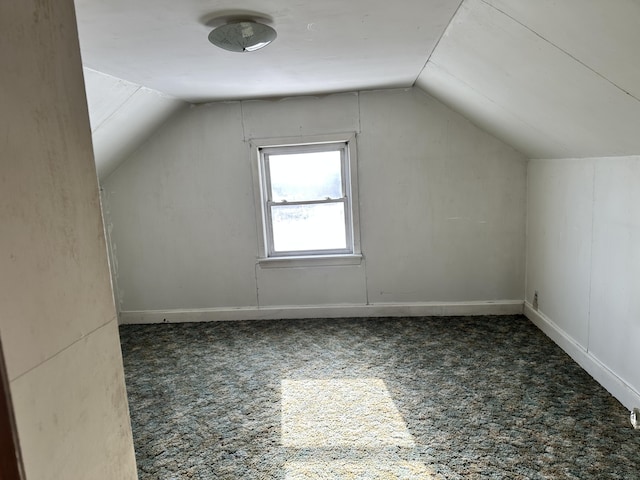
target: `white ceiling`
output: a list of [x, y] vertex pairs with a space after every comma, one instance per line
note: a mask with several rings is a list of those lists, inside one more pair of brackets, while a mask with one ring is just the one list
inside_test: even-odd
[[207, 36], [211, 28], [204, 24], [212, 14], [237, 11], [239, 2], [224, 0], [75, 0], [83, 60], [86, 67], [153, 89], [189, 102], [314, 94], [377, 88], [412, 86], [462, 0], [398, 0], [394, 1], [348, 0], [246, 0], [241, 3], [242, 10], [261, 12], [271, 17], [278, 36], [272, 45], [253, 53], [235, 53], [219, 49], [208, 42]]
[[451, 106], [479, 125], [533, 158], [554, 158], [632, 155], [640, 153], [640, 54], [640, 1], [633, 0], [465, 0], [418, 80], [417, 85]]
[[[182, 103], [315, 94], [416, 85], [532, 158], [557, 158], [629, 155], [640, 154], [640, 27], [640, 0], [398, 0], [394, 2], [378, 0], [245, 0], [240, 8], [271, 16], [279, 38], [263, 50], [246, 54], [223, 51], [208, 43], [206, 22], [212, 14], [237, 12], [238, 4], [217, 0], [75, 0], [83, 61], [93, 76], [104, 74], [102, 81], [86, 81], [92, 120], [111, 104], [105, 143], [113, 150], [120, 134], [125, 141], [133, 123], [157, 126]], [[144, 135], [139, 135], [108, 161], [107, 174]], [[130, 89], [137, 89], [137, 96], [153, 100], [152, 104], [127, 100]]]

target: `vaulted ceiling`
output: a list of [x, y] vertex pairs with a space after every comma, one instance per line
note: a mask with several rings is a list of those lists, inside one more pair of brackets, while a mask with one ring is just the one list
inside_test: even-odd
[[640, 3], [636, 0], [401, 0], [390, 2], [363, 0], [322, 0], [247, 0], [241, 4], [242, 11], [263, 13], [278, 32], [276, 42], [257, 52], [241, 54], [218, 49], [207, 42], [208, 22], [214, 15], [239, 13], [238, 4], [217, 0], [109, 0], [75, 0], [98, 170], [103, 178], [162, 122], [183, 105], [220, 100], [324, 94], [333, 92], [417, 86], [532, 158], [561, 158], [640, 154], [640, 54]]
[[640, 153], [640, 28], [640, 2], [635, 0], [465, 0], [418, 80], [416, 84], [532, 158], [556, 158], [630, 155]]

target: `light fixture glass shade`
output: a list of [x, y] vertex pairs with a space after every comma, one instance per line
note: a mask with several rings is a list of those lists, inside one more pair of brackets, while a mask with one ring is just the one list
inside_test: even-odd
[[276, 38], [277, 34], [273, 28], [267, 25], [248, 20], [227, 23], [212, 30], [209, 34], [208, 38], [211, 43], [223, 49], [235, 52], [248, 52], [257, 50], [264, 47], [269, 44]]

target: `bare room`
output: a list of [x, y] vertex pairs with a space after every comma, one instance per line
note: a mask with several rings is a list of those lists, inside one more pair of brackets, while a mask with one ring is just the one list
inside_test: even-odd
[[12, 480], [345, 479], [627, 479], [640, 478], [640, 29], [640, 4], [634, 0], [491, 0], [309, 1], [30, 0], [0, 3], [1, 104], [0, 235], [0, 422], [0, 478]]

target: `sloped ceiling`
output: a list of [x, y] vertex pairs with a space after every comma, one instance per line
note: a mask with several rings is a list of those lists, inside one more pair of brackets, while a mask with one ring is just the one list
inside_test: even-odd
[[554, 158], [629, 155], [640, 153], [640, 55], [640, 2], [633, 0], [465, 0], [431, 57], [416, 84], [532, 158]]
[[165, 121], [186, 103], [155, 91], [84, 67], [85, 86], [91, 126], [95, 161], [99, 178], [105, 178], [129, 155], [142, 143]]
[[399, 0], [395, 2], [283, 0], [247, 0], [242, 3], [243, 10], [267, 13], [279, 36], [271, 46], [248, 55], [219, 50], [208, 43], [206, 21], [212, 14], [238, 12], [235, 5], [221, 1], [174, 0], [75, 0], [98, 169], [103, 179], [165, 119], [186, 103], [264, 97], [304, 95], [416, 85], [532, 158], [573, 158], [640, 154], [640, 55], [640, 4], [639, 0]]

